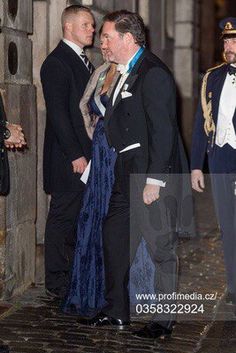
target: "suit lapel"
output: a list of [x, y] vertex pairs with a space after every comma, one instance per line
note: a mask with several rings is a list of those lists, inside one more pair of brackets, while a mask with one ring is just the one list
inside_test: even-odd
[[105, 114], [104, 118], [106, 122], [107, 121], [112, 113], [112, 112], [114, 109], [114, 107], [112, 105], [114, 93], [121, 77], [122, 76], [119, 76], [115, 85], [114, 86], [114, 87], [109, 100], [107, 105]]
[[222, 68], [222, 72], [221, 75], [217, 75], [214, 79], [213, 83], [212, 84], [212, 108], [213, 118], [216, 124], [217, 122], [219, 107], [220, 97], [223, 87], [226, 78], [227, 72], [227, 65], [226, 65]]
[[64, 61], [69, 65], [75, 76], [79, 81], [80, 82], [82, 76], [84, 77], [87, 82], [89, 80], [90, 74], [88, 70], [84, 64], [82, 60], [76, 52], [65, 43], [62, 41], [60, 41], [58, 46], [60, 50], [61, 55]]

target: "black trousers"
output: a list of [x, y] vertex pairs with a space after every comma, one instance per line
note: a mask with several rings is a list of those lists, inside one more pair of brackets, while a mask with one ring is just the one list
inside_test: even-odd
[[46, 224], [45, 237], [45, 285], [48, 290], [64, 290], [69, 284], [74, 255], [74, 251], [76, 243], [76, 238], [77, 224], [82, 202], [83, 192], [81, 191], [77, 191], [73, 192], [52, 193], [51, 198], [50, 207]]
[[218, 220], [220, 227], [223, 244], [224, 257], [225, 263], [228, 291], [236, 295], [236, 275], [235, 271], [236, 267], [236, 174], [211, 174], [212, 188], [216, 211]]
[[[164, 293], [168, 294], [176, 291], [177, 285], [178, 258], [175, 252], [176, 240], [176, 234], [174, 230], [173, 224], [176, 219], [164, 201], [163, 194], [160, 200], [149, 206], [145, 206], [142, 200], [142, 194], [146, 179], [131, 177], [131, 191], [129, 187], [130, 173], [135, 172], [135, 169], [132, 158], [129, 159], [127, 155], [122, 154], [118, 156], [115, 168], [115, 183], [110, 202], [108, 214], [104, 226], [103, 237], [105, 273], [106, 293], [105, 298], [107, 302], [107, 306], [102, 310], [109, 316], [122, 319], [126, 321], [130, 319], [130, 308], [128, 287], [129, 277], [129, 270], [135, 255], [142, 236], [144, 237], [147, 243], [148, 249], [156, 268], [155, 288], [158, 293]], [[173, 320], [171, 314], [166, 314], [159, 319], [164, 327], [170, 327]], [[131, 193], [131, 204], [130, 201], [130, 191]]]

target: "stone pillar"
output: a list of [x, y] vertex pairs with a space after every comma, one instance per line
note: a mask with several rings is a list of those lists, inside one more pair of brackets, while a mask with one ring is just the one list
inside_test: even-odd
[[2, 26], [0, 37], [0, 87], [3, 93], [6, 112], [9, 121], [21, 124], [25, 134], [28, 146], [23, 152], [17, 151], [8, 153], [9, 157], [11, 178], [10, 196], [1, 198], [0, 206], [1, 210], [0, 231], [0, 241], [1, 285], [0, 296], [5, 298], [21, 292], [35, 280], [35, 230], [36, 208], [36, 121], [35, 98], [35, 89], [32, 83], [32, 44], [27, 34], [32, 32], [32, 0], [2, 0], [0, 6], [0, 14]]
[[59, 41], [62, 37], [61, 20], [61, 15], [64, 9], [67, 5], [67, 0], [58, 0], [56, 1], [52, 0], [48, 0], [48, 29], [49, 45], [48, 49], [50, 53], [57, 45]]
[[97, 9], [100, 11], [102, 11], [111, 12], [116, 10], [125, 9], [131, 11], [136, 11], [137, 9], [137, 0], [92, 0], [94, 1], [88, 0], [82, 0], [82, 3], [86, 5], [92, 5]]
[[114, 4], [115, 10], [125, 9], [129, 11], [136, 11], [137, 9], [137, 0], [114, 0]]
[[173, 0], [149, 0], [149, 46], [152, 52], [161, 58], [167, 65], [171, 70], [173, 67], [173, 57], [174, 39], [173, 35], [174, 29], [174, 4]]
[[198, 1], [190, 0], [176, 0], [175, 31], [174, 65], [174, 71], [177, 84], [179, 97], [178, 104], [179, 117], [181, 120], [182, 132], [187, 149], [190, 150], [192, 132], [193, 118], [195, 113], [196, 103], [198, 95], [198, 47], [199, 43], [198, 34], [199, 31], [198, 26], [198, 18], [199, 8]]
[[[92, 5], [97, 9], [104, 12], [105, 15], [105, 12], [110, 12], [114, 11], [114, 0], [93, 0], [93, 4]], [[87, 0], [83, 0], [82, 3], [85, 4], [86, 4]]]
[[140, 15], [143, 19], [146, 26], [150, 25], [149, 24], [150, 9], [149, 8], [149, 0], [139, 0], [138, 5], [138, 11]]
[[43, 282], [44, 278], [44, 255], [43, 251], [44, 233], [48, 207], [47, 202], [47, 197], [43, 190], [43, 163], [42, 159], [43, 151], [43, 140], [45, 125], [45, 106], [42, 91], [40, 80], [40, 68], [47, 54], [48, 50], [47, 25], [48, 19], [48, 14], [47, 9], [48, 5], [46, 1], [34, 1], [33, 6], [33, 11], [34, 31], [31, 37], [33, 44], [33, 82], [36, 88], [37, 108], [37, 199], [36, 244], [36, 283]]
[[199, 55], [200, 67], [200, 72], [203, 73], [208, 69], [214, 65], [215, 59], [215, 35], [216, 25], [215, 20], [216, 22], [215, 11], [215, 0], [202, 0], [200, 10], [200, 51]]

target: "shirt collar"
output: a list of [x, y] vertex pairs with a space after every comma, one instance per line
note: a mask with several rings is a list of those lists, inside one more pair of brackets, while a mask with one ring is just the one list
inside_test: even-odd
[[83, 49], [79, 46], [73, 42], [64, 38], [62, 39], [64, 43], [68, 45], [70, 48], [76, 52], [76, 54], [80, 56], [83, 51]]

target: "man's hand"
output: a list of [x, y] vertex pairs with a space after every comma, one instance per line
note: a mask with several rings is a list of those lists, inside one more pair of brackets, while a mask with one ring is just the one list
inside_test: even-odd
[[11, 136], [8, 139], [4, 140], [4, 143], [7, 148], [14, 148], [14, 147], [18, 148], [22, 148], [26, 143], [22, 129], [20, 125], [14, 124], [7, 124], [6, 128], [10, 131]]
[[146, 205], [150, 205], [153, 202], [159, 199], [160, 187], [159, 185], [146, 184], [143, 191], [143, 200]]
[[205, 187], [204, 178], [204, 176], [201, 170], [195, 169], [196, 170], [192, 170], [191, 175], [191, 180], [192, 188], [198, 192], [203, 192]]
[[74, 173], [78, 173], [82, 174], [85, 170], [87, 166], [87, 164], [88, 164], [86, 159], [84, 158], [86, 157], [81, 157], [77, 159], [73, 161], [72, 160], [73, 171]]

